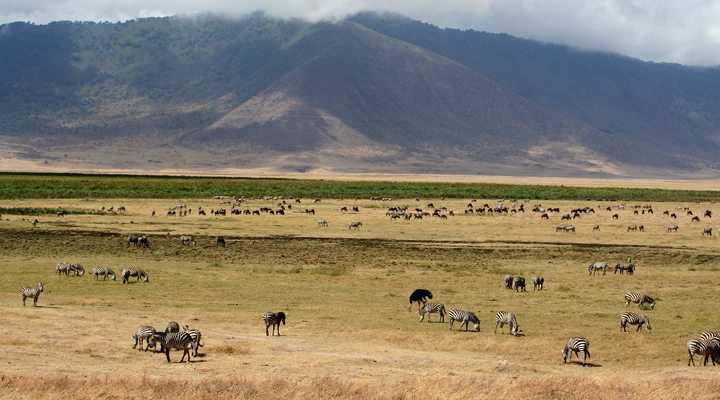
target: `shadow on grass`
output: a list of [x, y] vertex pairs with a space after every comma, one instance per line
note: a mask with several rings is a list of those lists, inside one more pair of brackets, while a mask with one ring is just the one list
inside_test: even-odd
[[603, 365], [587, 362], [589, 363], [585, 363], [578, 361], [570, 361], [569, 364], [579, 365], [580, 366], [593, 368], [594, 367], [600, 367]]
[[44, 305], [38, 305], [33, 307], [38, 308], [42, 308], [57, 309], [61, 308], [60, 306]]

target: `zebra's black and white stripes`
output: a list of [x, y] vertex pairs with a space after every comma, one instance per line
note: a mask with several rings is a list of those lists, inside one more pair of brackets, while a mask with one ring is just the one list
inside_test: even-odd
[[568, 359], [572, 357], [573, 351], [579, 360], [579, 352], [583, 352], [584, 356], [583, 363], [585, 366], [587, 358], [590, 358], [589, 346], [590, 344], [586, 338], [582, 337], [574, 337], [567, 342], [565, 347], [563, 351], [564, 363], [566, 363]]
[[81, 264], [72, 263], [65, 261], [67, 262], [61, 262], [56, 265], [55, 273], [59, 275], [63, 273], [67, 276], [71, 272], [73, 272], [74, 276], [83, 276], [85, 271]]
[[191, 336], [188, 332], [168, 332], [170, 333], [156, 334], [152, 335], [150, 338], [149, 346], [154, 347], [156, 342], [160, 341], [166, 355], [167, 363], [171, 362], [169, 356], [170, 350], [184, 350], [180, 363], [184, 361], [186, 354], [188, 358], [187, 362], [189, 363], [191, 357], [190, 350], [193, 346], [193, 340]]
[[92, 276], [93, 274], [96, 280], [97, 280], [99, 276], [103, 276], [103, 280], [105, 280], [109, 277], [111, 280], [115, 281], [116, 279], [116, 275], [112, 269], [104, 267], [94, 267], [92, 271]]
[[23, 306], [25, 306], [26, 298], [33, 298], [33, 306], [37, 306], [37, 301], [41, 292], [43, 292], [43, 283], [38, 283], [35, 287], [26, 286], [21, 289], [23, 301]]
[[266, 327], [266, 336], [269, 336], [269, 327], [272, 326], [273, 328], [273, 337], [275, 334], [275, 327], [277, 327], [277, 335], [280, 336], [280, 325], [281, 321], [284, 326], [286, 322], [286, 314], [283, 312], [273, 313], [275, 312], [267, 312], [262, 315], [262, 319], [264, 320]]
[[516, 317], [513, 313], [505, 311], [500, 311], [496, 313], [495, 319], [496, 321], [495, 334], [499, 325], [502, 335], [503, 331], [503, 327], [507, 324], [510, 328], [510, 332], [513, 336], [517, 336], [519, 329], [519, 325], [517, 321]]
[[541, 276], [534, 276], [532, 279], [533, 284], [534, 286], [534, 290], [543, 290], [544, 282], [544, 278]]
[[425, 314], [428, 314], [428, 322], [430, 322], [430, 313], [439, 313], [440, 322], [443, 323], [445, 314], [445, 308], [444, 304], [432, 303], [426, 303], [419, 311], [420, 318], [420, 322], [424, 321]]
[[201, 335], [202, 336], [200, 331], [196, 329], [189, 329], [187, 325], [183, 326], [183, 331], [188, 333], [191, 336], [193, 344], [192, 344], [194, 355], [193, 353], [193, 357], [198, 357], [198, 355], [199, 347], [203, 347], [200, 343], [201, 339]]
[[652, 331], [651, 330], [651, 325], [647, 316], [638, 314], [631, 312], [625, 312], [621, 314], [620, 323], [621, 331], [626, 332], [626, 328], [627, 324], [634, 325], [639, 325], [636, 331], [640, 331], [640, 330], [644, 324], [648, 332]]
[[639, 307], [646, 303], [650, 305], [650, 309], [654, 309], [655, 303], [654, 299], [642, 293], [636, 292], [629, 292], [625, 294], [626, 306], [627, 307], [632, 303], [637, 303]]
[[690, 340], [687, 344], [689, 356], [688, 361], [688, 366], [694, 365], [694, 356], [699, 355], [704, 356], [703, 365], [707, 365], [708, 358], [712, 358], [713, 365], [720, 361], [720, 337], [710, 337]]
[[140, 269], [127, 268], [123, 270], [121, 275], [122, 277], [122, 284], [129, 283], [129, 278], [135, 276], [133, 277], [137, 277], [137, 282], [142, 278], [145, 283], [149, 282], [149, 276], [144, 270]]
[[450, 330], [452, 330], [454, 322], [457, 321], [461, 322], [459, 329], [460, 330], [464, 324], [467, 332], [471, 321], [474, 325], [474, 331], [479, 333], [480, 329], [480, 321], [474, 313], [468, 311], [456, 309], [451, 309], [448, 314], [450, 321]]
[[144, 339], [146, 341], [146, 345], [145, 352], [150, 348], [150, 339], [156, 332], [155, 328], [151, 326], [147, 325], [142, 325], [137, 328], [136, 332], [132, 335], [133, 341], [133, 349], [139, 345], [139, 350], [143, 350], [142, 345]]

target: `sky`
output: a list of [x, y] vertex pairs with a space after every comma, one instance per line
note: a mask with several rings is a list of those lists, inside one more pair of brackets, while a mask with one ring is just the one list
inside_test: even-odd
[[363, 11], [392, 12], [443, 27], [497, 32], [545, 42], [564, 44], [581, 49], [612, 52], [650, 61], [679, 63], [688, 65], [709, 66], [720, 66], [720, 0], [428, 0], [267, 0], [257, 1], [235, 0], [0, 0], [0, 24], [23, 21], [41, 24], [60, 20], [83, 21], [121, 21], [144, 17], [211, 13], [225, 16], [240, 17], [256, 11], [262, 11], [271, 16], [286, 18], [295, 17], [311, 21], [340, 19], [347, 15]]

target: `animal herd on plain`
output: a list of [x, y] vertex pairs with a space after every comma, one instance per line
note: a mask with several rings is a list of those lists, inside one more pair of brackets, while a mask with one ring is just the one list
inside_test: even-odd
[[[197, 357], [201, 339], [200, 331], [186, 326], [181, 332], [177, 323], [173, 321], [164, 331], [158, 332], [150, 325], [140, 325], [133, 335], [133, 347], [142, 350], [155, 349], [159, 342], [159, 352], [164, 352], [169, 363], [171, 350], [183, 350], [181, 361], [190, 361], [190, 356]], [[469, 331], [472, 323], [472, 330], [480, 333], [480, 320], [474, 312], [459, 308], [446, 309], [444, 304], [427, 302], [434, 297], [428, 289], [418, 289], [409, 296], [410, 308], [417, 302], [420, 321], [431, 321], [431, 314], [438, 314], [440, 324], [448, 315], [450, 331], [454, 326], [455, 321], [459, 323], [459, 330]], [[704, 366], [711, 358], [714, 365], [720, 361], [720, 332], [703, 332], [699, 338], [688, 341], [688, 365], [694, 365], [693, 357], [697, 355], [704, 356]], [[418, 207], [390, 207], [385, 215], [393, 220], [421, 220], [426, 217], [444, 219], [461, 214], [430, 203], [426, 207], [434, 211], [430, 212]], [[476, 207], [472, 200], [462, 214], [469, 215], [508, 214], [525, 213], [524, 205], [511, 201], [512, 207], [507, 207], [502, 200], [495, 206]], [[590, 357], [589, 340], [584, 337], [573, 337], [567, 341], [562, 352], [564, 363], [574, 355], [583, 354], [583, 366]], [[498, 310], [495, 314], [495, 334], [499, 326], [502, 335], [506, 324], [511, 336], [524, 336], [515, 313]], [[644, 326], [647, 332], [651, 332], [651, 325], [648, 316], [626, 310], [620, 316], [620, 331], [627, 332], [627, 325], [637, 325], [636, 333]], [[241, 212], [237, 206], [245, 201], [236, 199], [229, 214], [258, 215], [265, 213], [282, 216], [293, 207], [284, 200], [275, 208], [264, 207], [253, 211], [246, 209]], [[286, 324], [286, 313], [282, 312], [265, 312], [261, 317], [265, 324], [266, 336], [280, 334], [280, 325]], [[83, 277], [86, 269], [78, 263], [61, 262], [55, 266], [55, 275]], [[654, 310], [657, 302], [651, 297], [639, 292], [629, 292], [625, 294], [626, 307], [633, 303]], [[143, 269], [123, 268], [120, 275], [123, 284], [130, 284], [130, 278], [148, 283], [149, 275]], [[504, 287], [517, 292], [527, 292], [525, 278], [521, 276], [505, 275]], [[22, 288], [23, 306], [28, 298], [32, 298], [35, 307], [44, 288], [43, 282]], [[109, 267], [93, 267], [90, 274], [96, 279], [116, 281], [118, 275]], [[593, 207], [576, 208], [561, 216], [561, 220], [572, 220], [597, 213]], [[634, 275], [637, 269], [629, 257], [626, 262], [615, 263], [613, 274]], [[144, 248], [150, 248], [150, 238], [146, 235], [131, 235], [127, 241], [128, 245]], [[588, 275], [606, 274], [609, 268], [608, 262], [600, 261], [589, 264]], [[541, 220], [550, 219], [549, 214], [560, 213], [560, 208], [544, 208], [539, 204], [533, 207], [532, 212], [541, 215]], [[183, 204], [168, 209], [167, 215], [192, 215], [192, 210]], [[543, 291], [545, 281], [542, 276], [536, 275], [531, 278], [534, 291]], [[193, 235], [183, 235], [178, 239], [182, 246], [193, 246], [198, 243]], [[624, 206], [607, 207], [607, 211], [612, 211], [611, 220], [619, 220]], [[644, 224], [629, 224], [625, 232], [647, 232]], [[564, 224], [556, 226], [556, 232], [576, 232], [576, 226]], [[654, 214], [653, 208], [646, 206], [633, 211], [634, 215]], [[349, 230], [359, 230], [364, 223], [354, 220], [347, 225]], [[359, 206], [352, 206], [351, 211], [345, 206], [340, 209], [341, 213], [360, 213]], [[209, 214], [217, 216], [228, 215], [225, 209], [212, 209]], [[318, 227], [328, 228], [331, 224], [324, 218], [316, 220]], [[666, 228], [667, 233], [678, 232], [678, 224], [668, 224]], [[225, 237], [217, 237], [215, 245], [224, 247], [226, 243]], [[702, 228], [702, 236], [712, 236], [713, 228]], [[678, 219], [676, 214], [666, 211], [662, 214], [672, 219]], [[702, 218], [712, 218], [712, 211], [706, 210]], [[301, 211], [306, 214], [315, 215], [315, 208]], [[690, 221], [694, 223], [701, 221], [699, 216], [693, 216]], [[592, 225], [592, 232], [600, 231], [600, 225]], [[200, 207], [198, 215], [206, 215], [206, 211]], [[300, 199], [294, 199], [296, 204], [301, 203]], [[692, 211], [686, 210], [690, 216]]]

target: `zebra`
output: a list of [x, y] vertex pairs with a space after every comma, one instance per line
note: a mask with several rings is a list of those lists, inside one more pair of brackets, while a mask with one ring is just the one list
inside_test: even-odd
[[349, 229], [358, 229], [362, 226], [362, 222], [351, 222], [349, 225]]
[[167, 333], [175, 332], [179, 332], [180, 331], [180, 327], [177, 321], [172, 321], [170, 322], [169, 322], [164, 332]]
[[629, 292], [625, 294], [626, 306], [627, 308], [631, 303], [637, 303], [639, 308], [643, 304], [647, 303], [650, 305], [650, 309], [654, 309], [655, 303], [654, 299], [642, 293], [634, 292]]
[[180, 349], [184, 350], [183, 355], [180, 361], [182, 363], [187, 354], [189, 364], [191, 355], [189, 349], [193, 347], [193, 340], [191, 335], [187, 332], [171, 332], [169, 333], [152, 335], [149, 340], [149, 347], [155, 347], [156, 342], [160, 342], [161, 346], [164, 350], [168, 363], [171, 363], [169, 355], [171, 349], [180, 350]]
[[132, 335], [133, 341], [133, 349], [140, 345], [138, 350], [143, 350], [142, 345], [143, 340], [147, 341], [146, 342], [147, 347], [146, 345], [145, 352], [150, 348], [149, 344], [149, 340], [156, 332], [155, 328], [151, 326], [147, 325], [142, 325], [137, 328], [136, 332]]
[[55, 270], [56, 274], [59, 275], [63, 273], [67, 275], [70, 268], [70, 263], [68, 262], [61, 262], [56, 265]]
[[621, 331], [626, 332], [626, 326], [628, 323], [632, 325], [638, 325], [636, 332], [639, 332], [642, 327], [645, 323], [647, 332], [651, 332], [651, 325], [649, 320], [646, 315], [641, 315], [631, 312], [625, 312], [621, 314], [620, 323]]
[[84, 268], [81, 266], [83, 265], [71, 263], [69, 266], [68, 272], [70, 271], [74, 272], [74, 276], [83, 276], [85, 272]]
[[193, 357], [198, 357], [198, 353], [199, 347], [203, 347], [200, 343], [201, 339], [201, 333], [199, 330], [195, 329], [189, 329], [188, 325], [184, 325], [183, 327], [183, 331], [188, 333], [191, 337], [193, 341], [193, 350], [194, 352]]
[[525, 278], [523, 277], [516, 277], [513, 281], [513, 289], [517, 291], [522, 291], [522, 292], [526, 291], [526, 285]]
[[567, 361], [568, 357], [572, 357], [573, 351], [579, 360], [579, 352], [583, 352], [584, 356], [583, 365], [585, 365], [587, 358], [590, 358], [589, 346], [590, 344], [586, 338], [582, 337], [574, 337], [569, 340], [566, 345], [563, 351], [564, 363], [568, 362]]
[[185, 235], [180, 237], [180, 241], [182, 245], [195, 245], [196, 243], [196, 242], [193, 236], [187, 236]]
[[693, 365], [694, 367], [694, 355], [700, 355], [704, 356], [703, 366], [707, 365], [708, 358], [712, 357], [712, 362], [714, 366], [718, 361], [718, 357], [720, 350], [720, 338], [716, 337], [712, 337], [710, 338], [703, 338], [690, 340], [687, 344], [689, 356], [688, 361], [688, 366]]
[[700, 336], [701, 339], [707, 339], [716, 338], [720, 338], [720, 332], [703, 332]]
[[534, 290], [543, 290], [544, 282], [544, 278], [541, 276], [534, 276], [532, 279], [534, 286]]
[[97, 277], [101, 275], [105, 278], [102, 280], [106, 280], [109, 276], [113, 282], [114, 281], [116, 280], [116, 275], [112, 269], [104, 267], [94, 267], [92, 271], [93, 276], [94, 275], [96, 280], [99, 278]]
[[506, 324], [509, 326], [511, 335], [517, 336], [519, 331], [519, 325], [517, 321], [516, 316], [512, 313], [505, 311], [500, 311], [496, 313], [495, 319], [496, 321], [495, 333], [496, 335], [498, 326], [500, 326], [501, 334], [503, 334], [503, 328]]
[[668, 225], [666, 230], [668, 231], [666, 232], [677, 232], [678, 230], [678, 225], [672, 224], [670, 225]]
[[474, 331], [479, 333], [480, 329], [480, 321], [474, 313], [468, 311], [455, 309], [451, 309], [448, 314], [450, 321], [450, 330], [452, 330], [454, 322], [457, 321], [461, 322], [459, 329], [460, 331], [464, 324], [466, 328], [466, 332], [469, 330], [468, 326], [471, 321], [474, 325]]
[[426, 303], [419, 311], [420, 321], [421, 323], [424, 319], [425, 314], [428, 314], [428, 322], [430, 322], [430, 313], [439, 313], [440, 323], [444, 323], [445, 309], [444, 304], [430, 303]]
[[508, 289], [512, 289], [513, 277], [512, 275], [506, 275], [504, 278], [505, 288]]
[[598, 261], [594, 263], [589, 266], [588, 271], [589, 275], [593, 275], [597, 273], [597, 271], [602, 270], [604, 275], [606, 274], [608, 267], [607, 263]]
[[122, 277], [122, 284], [129, 283], [129, 277], [133, 276], [137, 277], [138, 282], [142, 277], [144, 282], [149, 282], [149, 276], [144, 270], [138, 269], [128, 268], [123, 270], [121, 275]]
[[272, 324], [273, 329], [272, 333], [275, 337], [275, 328], [277, 325], [277, 335], [280, 336], [280, 322], [284, 325], [286, 324], [286, 314], [282, 311], [277, 313], [271, 312], [267, 312], [262, 315], [262, 319], [264, 320], [266, 327], [266, 336], [269, 336], [269, 328]]
[[705, 236], [705, 235], [712, 236], [712, 229], [714, 228], [704, 228], [702, 232], [702, 235]]
[[631, 275], [634, 273], [635, 265], [631, 262], [631, 258], [629, 256], [626, 263], [617, 263], [614, 269], [614, 274], [618, 272], [619, 270], [622, 275], [626, 270], [629, 275]]
[[33, 306], [37, 306], [37, 301], [40, 294], [43, 290], [43, 283], [39, 283], [34, 287], [26, 286], [21, 289], [23, 300], [23, 306], [25, 306], [26, 298], [33, 298]]
[[318, 219], [317, 221], [318, 227], [328, 227], [329, 225], [327, 221], [323, 219]]

